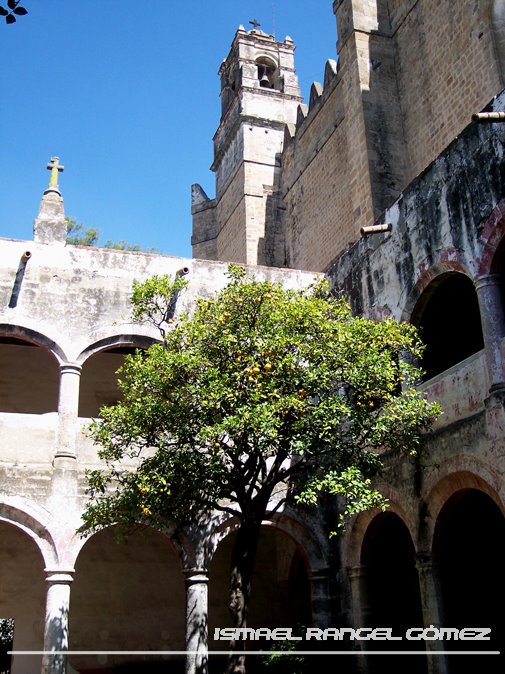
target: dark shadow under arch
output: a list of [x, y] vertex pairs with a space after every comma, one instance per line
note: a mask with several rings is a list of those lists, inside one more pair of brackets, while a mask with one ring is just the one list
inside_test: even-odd
[[436, 277], [428, 286], [419, 299], [412, 313], [411, 322], [419, 328], [422, 339], [426, 346], [422, 362], [422, 366], [426, 373], [425, 380], [429, 379], [446, 370], [484, 348], [480, 314], [477, 296], [473, 282], [464, 274], [456, 272], [449, 272]]
[[[415, 562], [415, 549], [408, 529], [399, 516], [391, 512], [378, 514], [371, 522], [364, 536], [361, 553], [361, 563], [365, 568], [365, 605], [362, 612], [365, 616], [368, 627], [391, 627], [395, 636], [404, 636], [409, 628], [423, 626], [423, 620], [418, 576]], [[381, 674], [386, 671], [391, 674], [402, 674], [406, 671], [412, 674], [425, 674], [427, 670], [426, 658], [422, 656], [368, 656], [369, 674]], [[419, 642], [404, 641], [374, 641], [367, 644], [369, 650], [410, 650], [423, 650]]]
[[[469, 488], [459, 490], [448, 499], [441, 509], [436, 522], [433, 543], [433, 553], [438, 570], [441, 592], [444, 626], [461, 628], [467, 627], [487, 627], [492, 629], [492, 640], [479, 642], [460, 642], [448, 644], [448, 648], [460, 650], [491, 650], [499, 648], [503, 653], [505, 646], [505, 619], [504, 615], [505, 597], [505, 517], [491, 497], [478, 489]], [[449, 658], [451, 674], [469, 674], [474, 672], [476, 663], [462, 658]], [[486, 674], [497, 674], [504, 671], [505, 659], [502, 654], [502, 658], [486, 657]]]

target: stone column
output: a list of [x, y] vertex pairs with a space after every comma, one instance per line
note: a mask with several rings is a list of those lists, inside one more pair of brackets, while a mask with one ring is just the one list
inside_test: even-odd
[[[68, 645], [68, 621], [70, 594], [70, 585], [73, 579], [73, 571], [52, 570], [46, 570], [46, 578], [48, 585], [46, 600], [46, 609], [44, 631], [44, 649], [45, 653], [43, 656], [41, 674], [65, 674]], [[54, 655], [49, 654], [55, 651]]]
[[321, 629], [331, 627], [330, 595], [329, 584], [329, 569], [323, 568], [314, 570], [310, 577], [311, 589], [311, 604], [313, 625]]
[[[430, 552], [421, 552], [416, 555], [416, 566], [418, 574], [420, 594], [424, 627], [441, 627], [442, 625], [440, 594], [440, 590], [435, 566]], [[447, 674], [448, 670], [447, 660], [446, 656], [440, 655], [436, 656], [427, 656], [427, 665], [429, 674]], [[432, 641], [418, 642], [420, 646], [424, 645], [427, 651], [445, 650], [444, 641]]]
[[487, 274], [476, 279], [475, 285], [479, 303], [483, 335], [486, 352], [486, 357], [490, 387], [490, 392], [505, 388], [505, 375], [501, 347], [502, 339], [505, 335], [505, 321], [503, 307], [503, 301], [501, 289], [501, 274]]
[[55, 456], [56, 459], [76, 459], [76, 450], [75, 446], [77, 426], [79, 393], [81, 366], [73, 363], [65, 363], [60, 366], [60, 382], [58, 415], [58, 429], [57, 444]]
[[186, 674], [207, 674], [208, 668], [208, 575], [206, 569], [189, 569], [184, 571], [186, 590], [186, 651]]
[[[367, 592], [367, 571], [366, 566], [362, 565], [347, 568], [351, 594], [351, 613], [352, 627], [356, 629], [367, 626], [369, 611]], [[368, 670], [368, 664], [366, 655], [359, 655], [356, 660], [357, 670], [360, 674], [367, 674]], [[352, 647], [360, 651], [366, 650], [365, 642], [361, 641], [355, 641]]]

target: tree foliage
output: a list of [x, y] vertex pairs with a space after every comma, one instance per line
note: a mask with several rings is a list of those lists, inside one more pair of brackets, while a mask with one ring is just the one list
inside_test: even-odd
[[26, 15], [28, 12], [25, 7], [19, 6], [20, 0], [7, 0], [7, 8], [0, 4], [0, 16], [4, 16], [7, 24], [11, 24], [16, 22], [17, 18], [15, 17]]
[[[254, 560], [261, 524], [291, 498], [315, 504], [321, 491], [339, 494], [345, 502], [342, 519], [369, 507], [385, 507], [385, 502], [370, 481], [382, 469], [381, 453], [387, 449], [410, 455], [420, 450], [420, 435], [439, 414], [439, 405], [428, 402], [414, 386], [420, 375], [405, 356], [420, 358], [423, 349], [413, 326], [388, 319], [378, 322], [352, 316], [347, 300], [334, 297], [323, 279], [306, 290], [292, 290], [271, 282], [245, 278], [245, 271], [230, 264], [228, 285], [212, 299], [198, 299], [194, 312], [170, 324], [164, 313], [185, 282], [156, 278], [134, 287], [133, 301], [135, 319], [152, 321], [164, 331], [164, 342], [127, 358], [119, 374], [123, 401], [101, 410], [102, 419], [93, 423], [90, 432], [107, 467], [89, 474], [90, 500], [84, 515], [83, 531], [96, 530], [116, 522], [128, 527], [140, 522], [162, 527], [173, 521], [186, 522], [208, 510], [224, 511], [239, 522], [232, 558], [230, 605], [236, 627], [245, 627]], [[242, 659], [232, 660], [228, 671], [245, 672]], [[139, 462], [135, 470], [125, 468], [132, 458]]]
[[130, 244], [124, 240], [116, 242], [108, 240], [103, 243], [99, 243], [100, 234], [99, 229], [87, 227], [77, 222], [74, 218], [67, 216], [65, 218], [67, 225], [67, 234], [66, 243], [74, 245], [93, 246], [110, 249], [141, 252], [152, 253], [160, 252], [154, 247], [145, 248], [138, 244]]

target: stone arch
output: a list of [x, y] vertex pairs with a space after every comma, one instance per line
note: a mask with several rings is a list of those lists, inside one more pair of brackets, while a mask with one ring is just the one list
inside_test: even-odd
[[[263, 521], [262, 526], [267, 527], [273, 527], [290, 537], [293, 541], [303, 552], [311, 573], [328, 566], [328, 546], [316, 522], [304, 523], [291, 510], [286, 508], [284, 512], [275, 514], [269, 519]], [[223, 540], [237, 529], [239, 524], [237, 519], [226, 517], [217, 518], [209, 535], [209, 542], [206, 562], [210, 565], [217, 548]]]
[[257, 68], [257, 74], [259, 85], [260, 87], [274, 89], [280, 89], [280, 84], [278, 66], [274, 59], [270, 56], [260, 55], [256, 57], [255, 61]]
[[17, 528], [24, 532], [35, 544], [43, 560], [45, 568], [53, 569], [58, 567], [60, 558], [55, 541], [48, 527], [49, 514], [44, 512], [41, 513], [39, 508], [35, 508], [24, 502], [21, 504], [6, 499], [0, 502], [0, 520]]
[[[502, 647], [505, 634], [505, 621], [503, 615], [503, 605], [505, 601], [505, 579], [502, 572], [505, 562], [505, 516], [490, 491], [489, 487], [475, 476], [467, 476], [466, 480], [462, 482], [444, 502], [438, 513], [434, 529], [432, 550], [440, 587], [441, 611], [444, 624], [459, 629], [469, 626], [469, 622], [491, 628], [491, 641], [486, 642], [486, 649], [495, 650]], [[486, 672], [497, 674], [503, 671], [503, 659], [495, 658], [486, 668]], [[463, 674], [474, 670], [463, 660], [463, 666], [454, 671]], [[456, 647], [462, 650], [470, 649], [469, 644], [463, 642]]]
[[141, 334], [124, 333], [114, 334], [99, 339], [88, 346], [80, 352], [76, 359], [76, 364], [83, 365], [92, 356], [105, 350], [118, 347], [127, 347], [148, 348], [156, 343], [160, 343], [160, 341], [152, 337]]
[[0, 411], [20, 414], [43, 414], [57, 411], [58, 407], [60, 371], [59, 367], [65, 355], [63, 351], [55, 342], [38, 332], [19, 325], [1, 324], [0, 329]]
[[[392, 628], [395, 636], [403, 636], [410, 627], [423, 625], [423, 618], [421, 596], [416, 563], [416, 552], [413, 538], [404, 520], [394, 511], [389, 510], [375, 514], [370, 520], [364, 534], [360, 555], [360, 591], [357, 597], [355, 592], [352, 600], [361, 602], [359, 612], [353, 606], [353, 614], [358, 613], [365, 627], [373, 627], [385, 625]], [[406, 670], [420, 674], [426, 674], [427, 666], [425, 658], [407, 658], [395, 657], [387, 660], [387, 671], [393, 674], [400, 674]], [[384, 672], [384, 662], [382, 658], [370, 658], [368, 671], [372, 674]], [[373, 649], [389, 650], [392, 646], [387, 642], [373, 642]], [[419, 645], [403, 642], [405, 650], [419, 650]]]
[[505, 487], [501, 478], [491, 467], [483, 463], [473, 456], [467, 455], [453, 457], [444, 463], [425, 479], [424, 500], [426, 516], [419, 543], [421, 550], [432, 550], [435, 526], [440, 513], [443, 507], [455, 493], [467, 490], [478, 490], [487, 495], [496, 505], [505, 517], [505, 507], [503, 498], [505, 494]]
[[495, 207], [489, 216], [483, 224], [483, 229], [482, 238], [484, 243], [480, 258], [478, 261], [478, 275], [480, 276], [492, 273], [493, 269], [493, 263], [496, 258], [496, 254], [497, 250], [505, 236], [505, 199], [502, 199]]
[[401, 320], [405, 322], [412, 322], [412, 317], [414, 310], [420, 299], [432, 282], [442, 275], [453, 272], [458, 272], [466, 275], [471, 278], [471, 273], [463, 262], [455, 260], [450, 261], [444, 261], [436, 263], [423, 270], [414, 287], [409, 291], [401, 317]]
[[[2, 580], [0, 588], [0, 618], [13, 620], [14, 633], [12, 646], [15, 651], [42, 650], [44, 641], [44, 624], [46, 600], [46, 585], [44, 569], [50, 564], [54, 568], [56, 560], [55, 548], [49, 542], [50, 536], [42, 523], [26, 511], [3, 502], [0, 506], [0, 535], [2, 543], [0, 547], [0, 573]], [[38, 674], [41, 670], [41, 656], [25, 657], [21, 655], [13, 655], [9, 671], [15, 674]]]
[[[311, 564], [323, 565], [324, 557], [310, 545], [304, 545], [305, 540], [300, 540], [300, 534], [306, 528], [293, 517], [282, 514], [273, 521], [264, 520], [262, 527], [254, 572], [248, 624], [251, 628], [295, 627], [300, 624], [307, 626], [312, 623], [311, 587], [310, 578], [318, 571]], [[230, 626], [231, 620], [224, 597], [228, 598], [230, 573], [230, 559], [234, 534], [237, 528], [237, 520], [228, 520], [220, 525], [214, 533], [214, 551], [209, 566], [209, 633], [216, 627]], [[308, 541], [312, 538], [310, 532], [306, 530]]]
[[429, 379], [476, 353], [484, 348], [483, 333], [479, 305], [476, 291], [472, 278], [458, 266], [440, 266], [436, 270], [432, 269], [429, 276], [423, 280], [423, 288], [410, 312], [410, 322], [420, 328], [421, 337], [426, 345], [421, 367], [426, 371], [425, 379]]
[[[344, 537], [343, 552], [343, 566], [349, 568], [358, 567], [361, 563], [361, 551], [364, 538], [367, 530], [371, 523], [382, 511], [376, 508], [359, 513], [351, 522]], [[376, 487], [384, 497], [388, 499], [388, 507], [386, 512], [391, 512], [398, 516], [406, 527], [415, 546], [417, 538], [417, 531], [416, 524], [409, 516], [401, 504], [401, 499], [399, 493], [384, 482]]]
[[52, 354], [59, 364], [67, 362], [67, 358], [64, 350], [56, 341], [44, 334], [26, 326], [18, 324], [0, 323], [0, 335], [15, 338], [35, 344], [48, 350]]
[[145, 349], [157, 342], [153, 338], [141, 335], [120, 334], [106, 337], [90, 345], [79, 354], [76, 362], [82, 365], [78, 416], [87, 418], [98, 416], [100, 407], [106, 404], [111, 404], [119, 400], [121, 396], [117, 384], [117, 370], [123, 364], [125, 355], [133, 352], [138, 348]]
[[[185, 647], [185, 600], [184, 581], [179, 551], [170, 536], [151, 527], [139, 528], [129, 534], [125, 542], [118, 542], [115, 536], [116, 531], [113, 525], [89, 536], [80, 548], [76, 558], [69, 623], [70, 649], [98, 651], [183, 651]], [[178, 671], [182, 658], [175, 656], [131, 656], [122, 655], [110, 655], [105, 659], [98, 656], [70, 656], [70, 664], [78, 671], [104, 668], [108, 671], [131, 671], [159, 671], [162, 662]]]

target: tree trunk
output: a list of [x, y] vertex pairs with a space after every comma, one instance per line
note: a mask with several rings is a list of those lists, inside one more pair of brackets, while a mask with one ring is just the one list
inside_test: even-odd
[[[248, 608], [254, 567], [261, 528], [261, 518], [243, 519], [238, 529], [232, 552], [231, 567], [230, 598], [229, 608], [233, 621], [233, 628], [243, 628], [247, 627]], [[233, 640], [230, 644], [231, 653], [228, 659], [227, 674], [245, 674], [245, 655], [237, 655], [232, 651], [243, 651], [245, 647], [245, 640]]]

